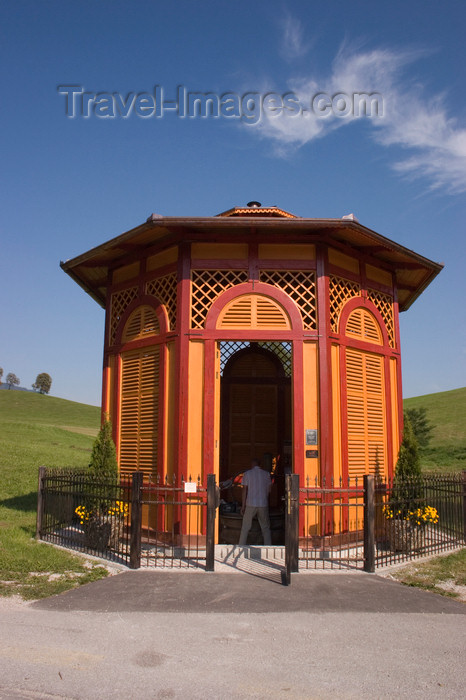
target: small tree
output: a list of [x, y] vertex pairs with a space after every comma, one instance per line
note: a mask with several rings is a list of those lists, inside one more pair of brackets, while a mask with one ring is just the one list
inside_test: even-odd
[[33, 383], [33, 388], [38, 390], [42, 394], [48, 394], [50, 390], [52, 384], [52, 380], [51, 376], [47, 373], [38, 373], [36, 380], [34, 385]]
[[118, 475], [118, 469], [115, 446], [112, 437], [112, 427], [110, 421], [106, 420], [102, 425], [93, 446], [90, 464], [90, 473], [97, 477], [108, 479], [115, 479]]
[[14, 373], [11, 372], [7, 374], [6, 379], [6, 383], [8, 384], [8, 388], [10, 389], [14, 386], [16, 386], [20, 384], [20, 380], [19, 379]]
[[4, 371], [2, 367], [0, 367], [0, 386], [2, 382], [2, 380], [1, 382], [3, 375]]
[[405, 415], [407, 415], [410, 421], [419, 446], [421, 448], [427, 447], [431, 437], [433, 426], [427, 419], [427, 409], [423, 407], [418, 408], [410, 408], [406, 410]]
[[420, 480], [422, 474], [419, 454], [418, 443], [409, 417], [405, 413], [404, 418], [404, 424], [403, 437], [398, 456], [398, 460], [395, 468], [395, 472], [391, 497], [391, 502], [392, 510], [398, 515], [403, 517], [420, 506], [420, 500], [422, 496], [422, 486]]

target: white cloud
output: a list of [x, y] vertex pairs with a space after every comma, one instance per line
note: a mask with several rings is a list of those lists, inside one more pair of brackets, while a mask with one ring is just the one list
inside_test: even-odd
[[[300, 104], [309, 108], [311, 99], [317, 92], [332, 96], [340, 92], [349, 95], [356, 93], [379, 93], [383, 99], [383, 116], [361, 117], [350, 115], [343, 117], [332, 114], [323, 117], [311, 110], [298, 116], [291, 116], [286, 113], [278, 116], [265, 113], [258, 134], [275, 142], [277, 153], [282, 155], [324, 136], [336, 129], [351, 125], [356, 120], [364, 119], [376, 142], [386, 147], [397, 147], [409, 151], [405, 157], [401, 156], [393, 166], [395, 170], [404, 176], [426, 179], [431, 189], [441, 188], [451, 193], [466, 192], [466, 130], [447, 114], [446, 97], [442, 94], [429, 97], [422, 85], [408, 80], [405, 76], [407, 66], [423, 56], [423, 52], [380, 50], [355, 52], [344, 48], [336, 56], [330, 74], [323, 79], [313, 75], [306, 78], [289, 79], [289, 89], [300, 97]], [[293, 33], [288, 29], [284, 35], [289, 36]]]
[[282, 56], [288, 61], [303, 57], [308, 51], [310, 47], [309, 43], [304, 40], [304, 32], [301, 22], [296, 18], [289, 14], [287, 14], [284, 20], [283, 33], [280, 51]]

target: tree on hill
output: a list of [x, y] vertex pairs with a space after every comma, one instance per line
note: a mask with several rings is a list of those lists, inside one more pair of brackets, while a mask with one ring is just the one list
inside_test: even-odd
[[16, 386], [20, 384], [20, 380], [19, 379], [14, 373], [11, 372], [7, 374], [6, 379], [6, 383], [8, 384], [8, 388], [10, 389], [14, 386]]
[[118, 474], [118, 469], [115, 446], [112, 437], [112, 427], [110, 421], [106, 420], [103, 424], [94, 443], [90, 463], [90, 470], [96, 477], [111, 478], [116, 478]]
[[52, 384], [52, 380], [51, 376], [47, 373], [41, 373], [37, 375], [35, 383], [32, 385], [34, 390], [38, 390], [42, 394], [48, 394], [50, 390]]
[[0, 367], [0, 384], [3, 382], [1, 382], [3, 375], [4, 371], [2, 367]]
[[431, 437], [433, 426], [427, 419], [427, 409], [423, 407], [418, 408], [410, 408], [405, 411], [405, 415], [407, 415], [410, 421], [418, 443], [421, 448], [427, 447]]

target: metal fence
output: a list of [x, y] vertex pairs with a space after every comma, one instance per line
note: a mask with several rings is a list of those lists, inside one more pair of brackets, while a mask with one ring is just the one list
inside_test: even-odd
[[401, 480], [393, 479], [384, 484], [380, 483], [375, 487], [374, 530], [376, 551], [375, 558], [375, 567], [381, 567], [451, 550], [464, 544], [466, 531], [466, 471], [461, 474], [429, 475]]
[[299, 488], [299, 557], [301, 567], [319, 569], [326, 568], [347, 569], [362, 568], [364, 564], [364, 484], [362, 479], [332, 481], [312, 482], [308, 479], [304, 487]]
[[207, 513], [207, 489], [202, 486], [200, 476], [194, 482], [190, 475], [186, 481], [182, 475], [179, 479], [166, 477], [162, 479], [156, 475], [141, 484], [141, 548], [140, 565], [151, 567], [197, 567], [206, 561]]
[[124, 564], [130, 564], [130, 525], [131, 503], [131, 483], [108, 479], [97, 479], [86, 472], [78, 472], [67, 470], [47, 469], [42, 466], [39, 470], [38, 504], [37, 517], [37, 537], [49, 542], [74, 549]]
[[137, 568], [141, 566], [166, 567], [184, 567], [201, 566], [207, 570], [214, 569], [214, 533], [217, 493], [213, 474], [207, 477], [207, 488], [202, 486], [200, 479], [160, 479], [156, 476], [144, 481], [142, 472], [134, 472], [130, 478], [118, 480], [99, 479], [85, 471], [79, 472], [40, 467], [39, 474], [36, 538]]
[[[466, 472], [448, 475], [424, 475], [417, 479], [394, 480], [384, 483], [369, 474], [362, 479], [307, 483], [300, 487], [298, 475], [287, 475], [285, 495], [285, 554], [287, 575], [300, 569], [362, 569], [366, 571], [454, 549], [464, 544], [466, 532]], [[215, 521], [219, 497], [214, 475], [207, 476], [207, 488], [197, 479], [143, 478], [142, 472], [135, 472], [125, 480], [99, 480], [87, 473], [41, 468], [39, 473], [37, 537], [53, 543], [92, 554], [136, 568], [141, 567], [200, 567], [213, 572], [215, 555]]]

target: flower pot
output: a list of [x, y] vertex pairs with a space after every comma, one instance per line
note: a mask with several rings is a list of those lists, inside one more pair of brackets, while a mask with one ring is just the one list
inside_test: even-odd
[[425, 535], [424, 528], [418, 526], [408, 521], [393, 519], [387, 523], [387, 528], [388, 540], [390, 544], [390, 549], [394, 552], [410, 552], [421, 548], [424, 544]]

